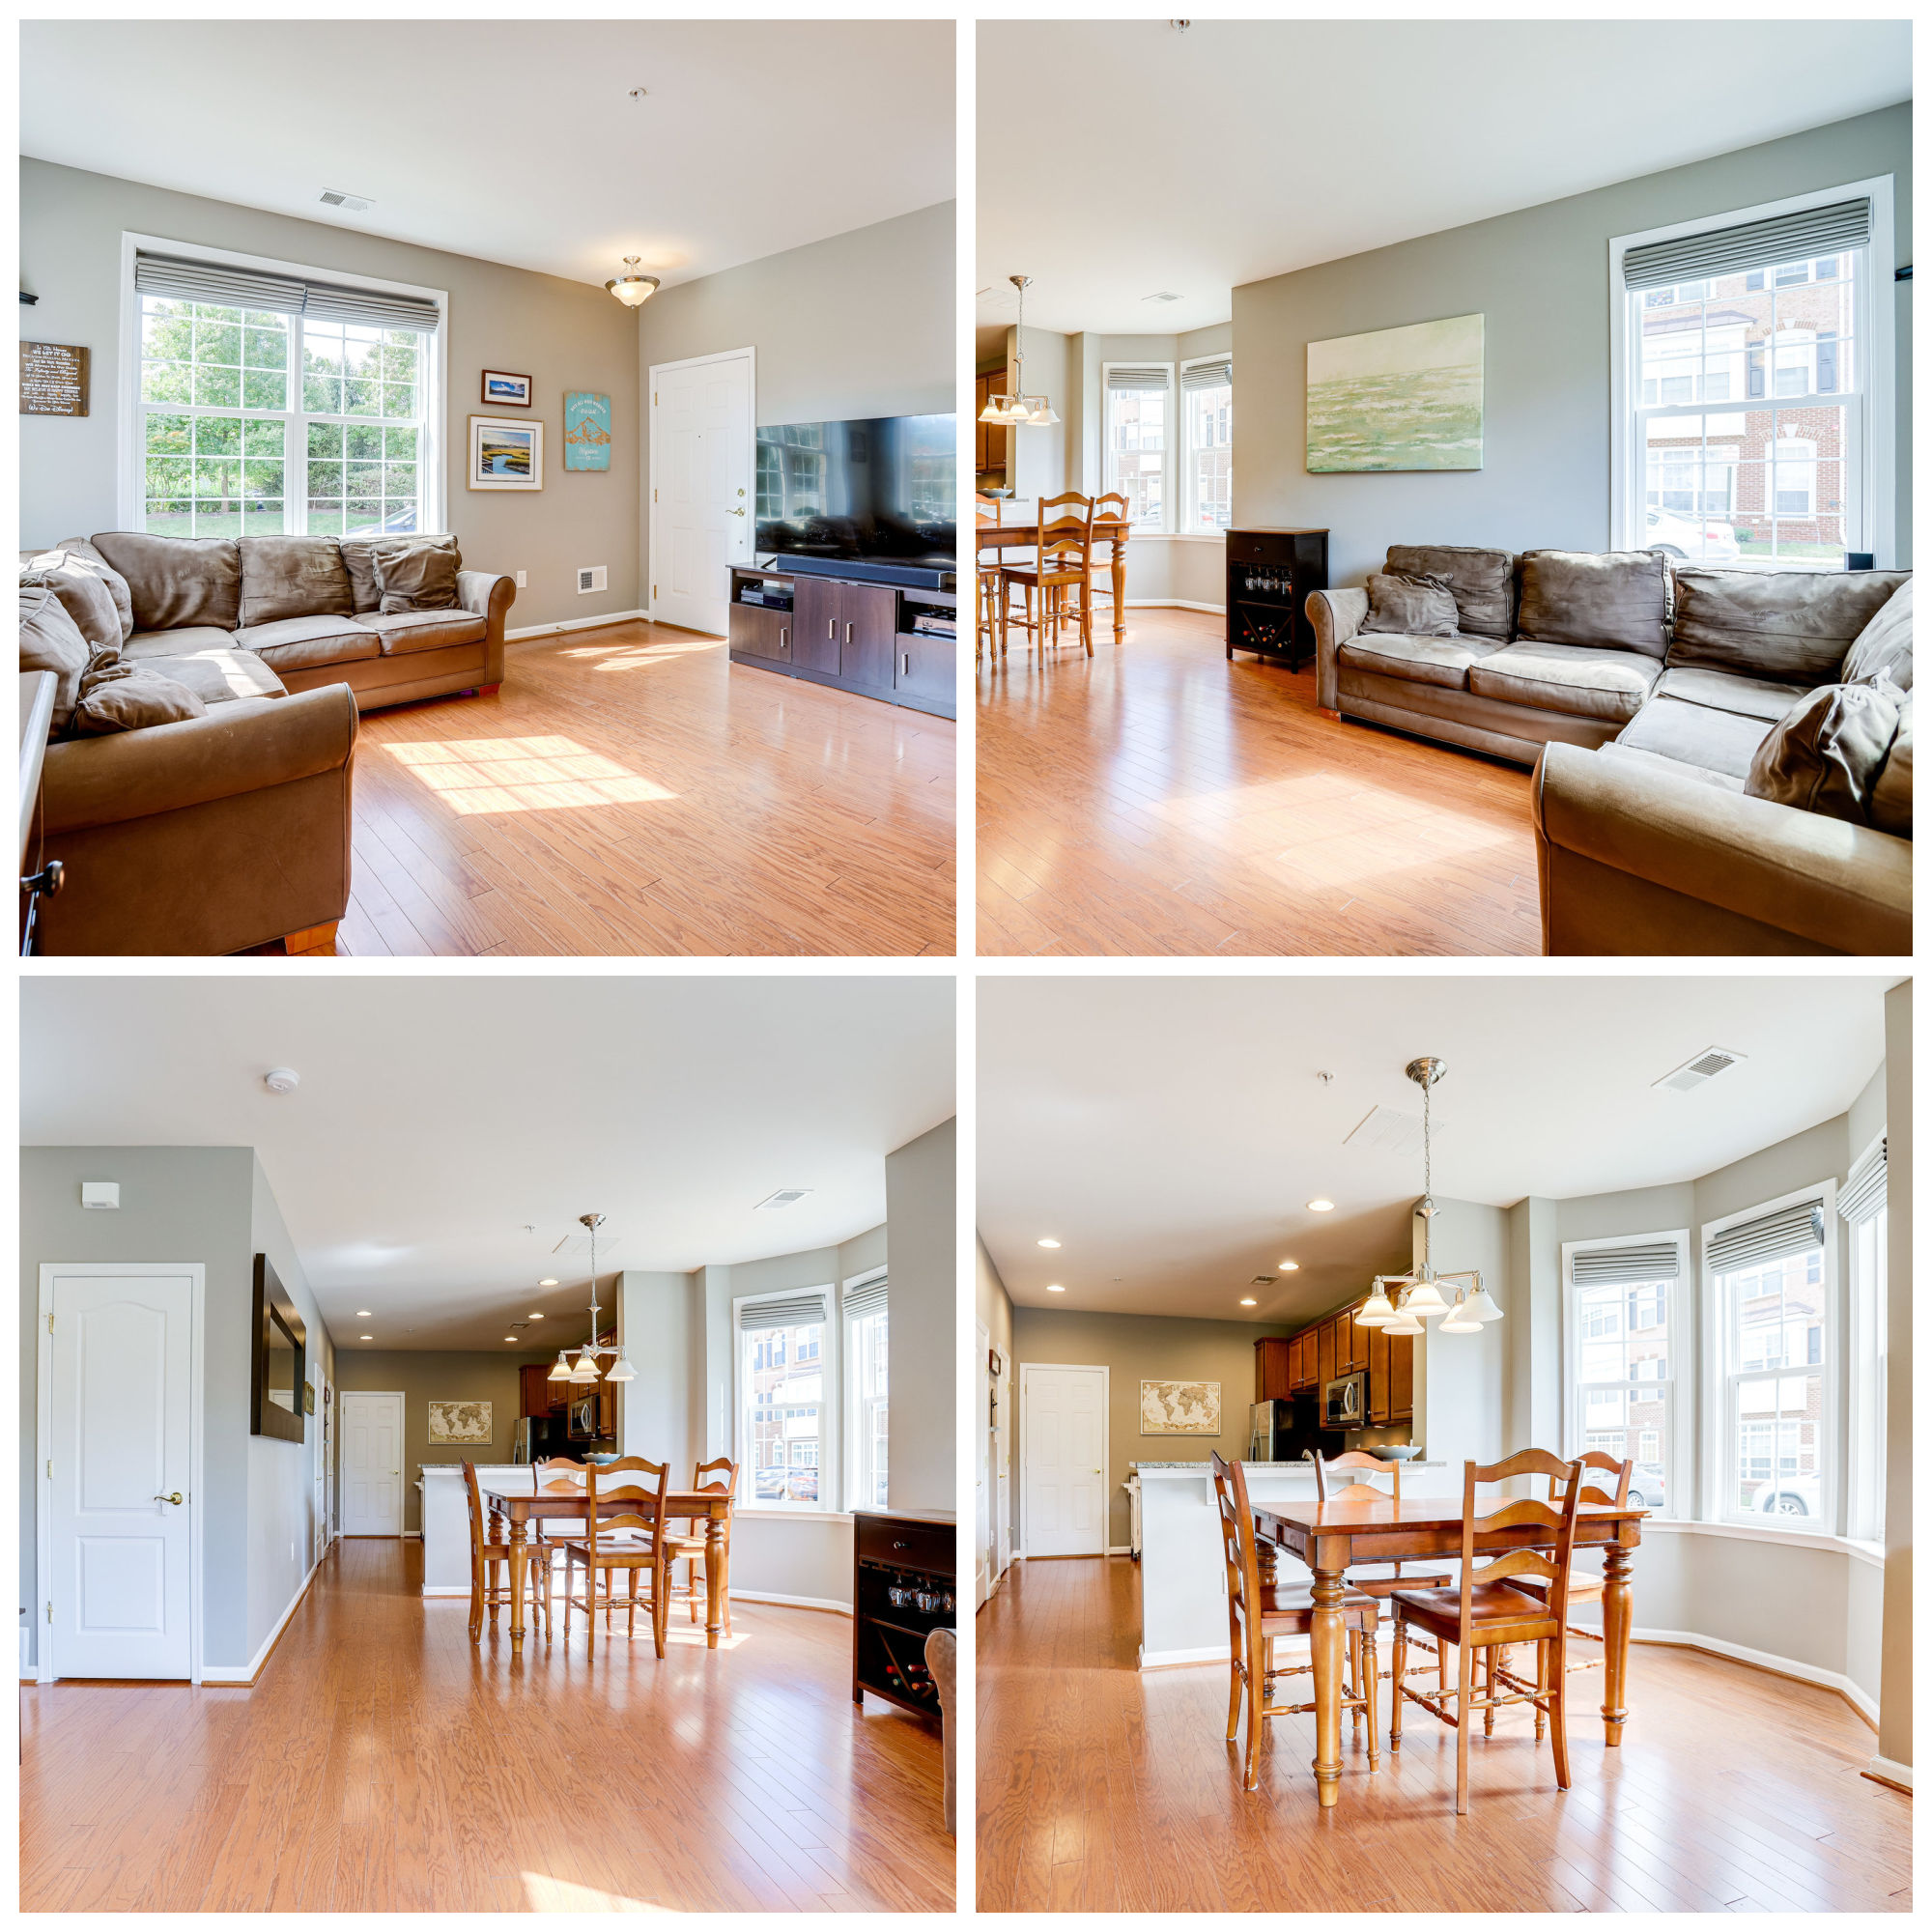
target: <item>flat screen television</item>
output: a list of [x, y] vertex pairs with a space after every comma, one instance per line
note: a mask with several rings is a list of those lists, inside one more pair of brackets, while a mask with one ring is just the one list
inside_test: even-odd
[[956, 563], [957, 418], [949, 413], [758, 426], [756, 433], [756, 553], [761, 558], [817, 560], [827, 567], [845, 564], [897, 566], [918, 570], [954, 570]]

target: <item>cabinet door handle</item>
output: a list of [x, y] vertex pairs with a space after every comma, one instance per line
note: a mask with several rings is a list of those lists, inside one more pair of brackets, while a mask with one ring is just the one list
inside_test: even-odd
[[848, 645], [853, 642], [854, 626], [849, 621], [845, 626], [845, 634], [844, 642]]
[[909, 677], [910, 669], [910, 653], [901, 653], [901, 674]]
[[781, 650], [788, 649], [789, 636], [789, 627], [781, 625], [780, 633], [780, 639]]
[[836, 620], [828, 618], [828, 640], [836, 640]]

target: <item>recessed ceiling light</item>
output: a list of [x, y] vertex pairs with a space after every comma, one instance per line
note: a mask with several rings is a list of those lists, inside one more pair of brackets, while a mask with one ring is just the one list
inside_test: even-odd
[[359, 1310], [355, 1312], [359, 1319], [371, 1319], [374, 1311], [364, 1310]]
[[537, 1284], [541, 1288], [554, 1288], [559, 1285], [557, 1278], [544, 1278]]
[[511, 1335], [506, 1335], [503, 1339], [505, 1343], [512, 1343], [516, 1342], [518, 1338], [513, 1334]]
[[540, 1311], [533, 1311], [527, 1319], [530, 1321], [539, 1321], [545, 1319], [544, 1314]]
[[1045, 1249], [1058, 1249], [1063, 1245], [1059, 1240], [1049, 1237], [1041, 1237], [1036, 1244]]
[[1257, 1305], [1256, 1297], [1243, 1297], [1240, 1301], [1239, 1305], [1246, 1307], [1253, 1307]]
[[1298, 1271], [1298, 1263], [1292, 1260], [1283, 1260], [1277, 1264], [1278, 1268], [1285, 1272]]
[[1325, 1198], [1319, 1197], [1309, 1201], [1306, 1205], [1309, 1210], [1317, 1213], [1331, 1211], [1335, 1205], [1332, 1201]]
[[1047, 1285], [1047, 1292], [1054, 1293], [1065, 1293], [1064, 1285], [1054, 1284]]
[[374, 1339], [372, 1335], [368, 1334], [361, 1334], [358, 1339], [366, 1342]]

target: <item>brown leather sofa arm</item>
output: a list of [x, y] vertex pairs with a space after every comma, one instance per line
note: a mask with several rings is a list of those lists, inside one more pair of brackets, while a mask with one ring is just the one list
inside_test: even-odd
[[517, 595], [514, 579], [506, 575], [465, 570], [457, 573], [457, 595], [461, 608], [488, 618], [486, 673], [480, 682], [497, 684], [502, 678], [506, 616]]
[[347, 685], [332, 684], [276, 698], [240, 699], [216, 705], [202, 717], [106, 737], [67, 742], [47, 748], [42, 787], [47, 836], [124, 822], [256, 791], [345, 768], [352, 760], [358, 725], [355, 695]]
[[1865, 955], [1909, 955], [1912, 950], [1912, 842], [1852, 823], [1621, 762], [1576, 746], [1552, 742], [1545, 750], [1533, 777], [1533, 805], [1547, 953], [1653, 953], [1676, 955], [1765, 952], [1825, 952]]
[[1339, 647], [1357, 634], [1369, 609], [1367, 591], [1360, 589], [1330, 589], [1312, 592], [1307, 601], [1307, 611], [1316, 632], [1319, 706], [1331, 712], [1339, 709]]

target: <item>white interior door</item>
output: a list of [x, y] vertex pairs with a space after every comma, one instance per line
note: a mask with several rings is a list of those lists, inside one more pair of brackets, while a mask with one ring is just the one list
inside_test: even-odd
[[976, 1323], [975, 1370], [979, 1421], [976, 1436], [975, 1487], [976, 1560], [976, 1603], [983, 1604], [990, 1593], [992, 1578], [991, 1487], [991, 1436], [989, 1353], [989, 1334], [983, 1323]]
[[724, 635], [728, 621], [730, 566], [752, 561], [755, 514], [753, 465], [753, 357], [749, 349], [712, 357], [651, 368], [651, 614], [655, 620], [713, 635]]
[[1106, 1371], [1098, 1367], [1070, 1367], [1024, 1365], [1022, 1469], [1026, 1551], [1028, 1557], [1105, 1554], [1106, 1546], [1105, 1448]]
[[125, 1274], [52, 1274], [47, 1496], [50, 1532], [42, 1628], [49, 1634], [53, 1672], [61, 1677], [188, 1679], [191, 1675], [191, 1427], [194, 1271], [133, 1268]]
[[341, 1529], [342, 1536], [397, 1537], [403, 1530], [402, 1453], [404, 1397], [399, 1393], [356, 1392], [340, 1396], [342, 1490]]

